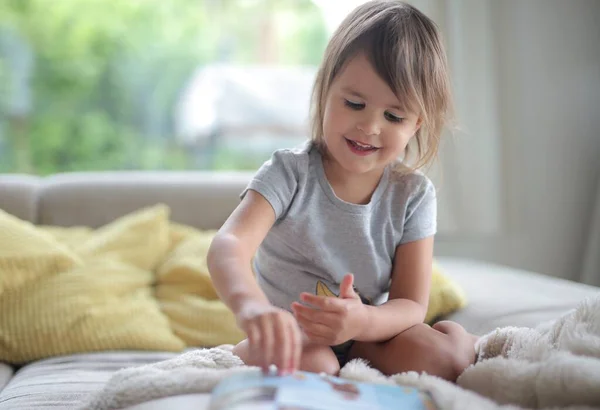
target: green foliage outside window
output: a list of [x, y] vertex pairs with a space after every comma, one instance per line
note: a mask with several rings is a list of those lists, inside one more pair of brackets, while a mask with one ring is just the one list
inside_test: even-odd
[[[31, 92], [31, 105], [25, 113], [11, 113], [11, 61], [15, 50], [0, 50], [0, 172], [26, 172], [44, 175], [57, 172], [118, 169], [188, 169], [195, 166], [187, 150], [178, 144], [172, 134], [173, 107], [183, 86], [198, 67], [216, 61], [247, 64], [259, 63], [264, 53], [264, 28], [274, 28], [277, 38], [276, 56], [270, 58], [278, 64], [318, 64], [327, 40], [327, 34], [319, 9], [309, 0], [110, 0], [3, 0], [0, 4], [0, 38], [19, 38], [34, 57], [31, 76], [28, 81]], [[253, 168], [256, 164], [227, 161], [227, 152], [217, 156], [227, 162], [215, 168]]]

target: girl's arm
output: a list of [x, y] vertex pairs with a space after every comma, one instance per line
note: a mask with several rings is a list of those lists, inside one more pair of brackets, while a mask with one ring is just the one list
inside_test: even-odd
[[242, 309], [251, 306], [268, 306], [269, 302], [255, 280], [251, 265], [252, 258], [275, 221], [275, 212], [267, 200], [259, 193], [249, 190], [235, 210], [217, 233], [212, 242], [207, 257], [208, 268], [215, 288], [220, 298], [233, 312], [237, 316]]
[[282, 372], [295, 371], [300, 363], [302, 344], [300, 330], [293, 316], [288, 312], [271, 305], [255, 279], [251, 264], [253, 256], [275, 221], [275, 212], [268, 201], [259, 193], [249, 190], [239, 205], [216, 235], [211, 244], [207, 258], [208, 267], [216, 290], [220, 297], [233, 312], [240, 327], [247, 335], [248, 358], [267, 371], [272, 363]]
[[405, 330], [423, 321], [426, 315], [428, 305], [432, 270], [434, 236], [400, 245], [396, 248], [392, 273], [392, 279], [388, 301], [380, 306], [365, 306], [367, 310], [365, 330], [355, 339], [361, 341], [383, 341], [388, 340]]

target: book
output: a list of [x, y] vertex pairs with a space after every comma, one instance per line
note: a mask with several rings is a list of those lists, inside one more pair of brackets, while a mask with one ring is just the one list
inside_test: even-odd
[[264, 374], [259, 370], [255, 371], [230, 376], [219, 383], [212, 392], [209, 410], [330, 410], [334, 409], [353, 410], [402, 409], [405, 410], [439, 410], [429, 392], [415, 387], [358, 382], [330, 376], [298, 371], [291, 375], [279, 376], [272, 374]]

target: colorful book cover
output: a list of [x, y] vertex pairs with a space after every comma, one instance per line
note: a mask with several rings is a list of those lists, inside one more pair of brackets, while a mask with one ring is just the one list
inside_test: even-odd
[[298, 372], [286, 376], [264, 375], [258, 371], [234, 375], [224, 380], [216, 386], [211, 395], [210, 410], [330, 410], [334, 409], [353, 410], [401, 409], [405, 410], [438, 410], [429, 392], [414, 387], [356, 382], [335, 377], [305, 372]]

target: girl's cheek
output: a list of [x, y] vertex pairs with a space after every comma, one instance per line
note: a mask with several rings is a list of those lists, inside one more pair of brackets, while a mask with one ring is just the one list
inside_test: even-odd
[[352, 123], [353, 119], [352, 115], [346, 110], [340, 109], [338, 109], [336, 113], [336, 117], [339, 122], [344, 123], [346, 126]]

